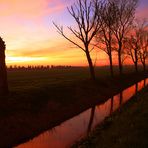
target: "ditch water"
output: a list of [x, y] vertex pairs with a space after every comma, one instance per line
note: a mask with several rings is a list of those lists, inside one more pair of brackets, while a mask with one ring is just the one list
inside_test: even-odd
[[119, 108], [120, 108], [120, 106], [126, 102], [134, 95], [148, 84], [148, 79], [145, 79], [130, 87], [124, 90], [118, 94], [109, 99], [104, 103], [91, 108], [72, 118], [64, 122], [60, 125], [53, 128], [49, 130], [44, 132], [38, 136], [27, 142], [19, 145], [15, 148], [66, 148], [70, 147], [73, 143], [85, 136], [100, 123], [113, 112]]

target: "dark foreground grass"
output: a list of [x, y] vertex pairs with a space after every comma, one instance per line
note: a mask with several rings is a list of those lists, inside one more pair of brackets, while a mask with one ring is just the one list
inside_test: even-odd
[[73, 144], [72, 148], [148, 148], [148, 87], [147, 87], [141, 91], [137, 96], [135, 96], [119, 110], [114, 113], [109, 117], [99, 126], [86, 138], [78, 142], [74, 145]]
[[[142, 73], [144, 72], [137, 73], [126, 73], [120, 78], [116, 72], [116, 76], [114, 78], [110, 78], [109, 75], [108, 68], [104, 68], [106, 67], [97, 70], [97, 79], [96, 83], [92, 83], [89, 79], [88, 69], [84, 68], [68, 69], [62, 69], [43, 71], [40, 70], [36, 71], [8, 71], [8, 77], [10, 89], [10, 94], [6, 96], [0, 96], [0, 148], [7, 147], [11, 147], [21, 142], [23, 142], [33, 137], [50, 128], [59, 124], [63, 121], [78, 114], [83, 111], [95, 105], [103, 102], [112, 96], [116, 94], [125, 88], [147, 77], [148, 73]], [[127, 71], [132, 70], [128, 68]]]

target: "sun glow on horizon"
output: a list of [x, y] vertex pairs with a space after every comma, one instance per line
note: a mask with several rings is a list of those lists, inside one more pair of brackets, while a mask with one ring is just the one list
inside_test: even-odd
[[26, 62], [30, 62], [34, 63], [32, 62], [42, 61], [48, 58], [45, 57], [8, 57], [6, 58], [7, 64], [12, 64], [19, 63], [20, 65]]

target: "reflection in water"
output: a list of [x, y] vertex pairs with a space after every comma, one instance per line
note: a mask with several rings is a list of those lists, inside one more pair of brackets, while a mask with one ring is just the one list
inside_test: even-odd
[[47, 131], [31, 140], [23, 144], [21, 144], [16, 148], [63, 148], [68, 147], [72, 144], [77, 140], [87, 135], [89, 131], [94, 128], [113, 112], [119, 108], [123, 104], [131, 98], [137, 91], [141, 90], [144, 86], [148, 84], [148, 79], [144, 80], [130, 87], [125, 90], [114, 96], [108, 100], [103, 104], [95, 106], [96, 107], [91, 108], [80, 114], [64, 122], [59, 126], [56, 127], [51, 130]]
[[143, 87], [147, 86], [146, 85], [146, 79], [144, 79], [144, 86]]
[[138, 88], [138, 83], [136, 83], [135, 86], [135, 93], [137, 96]]
[[138, 84], [138, 91], [140, 91], [144, 86], [144, 79], [142, 82], [141, 80]]
[[111, 100], [111, 104], [110, 111], [110, 115], [111, 115], [113, 111], [113, 107], [114, 97], [112, 97]]
[[94, 117], [95, 111], [95, 107], [92, 107], [91, 112], [90, 118], [87, 131], [87, 133], [88, 135], [91, 130], [92, 128], [92, 125]]
[[120, 94], [118, 94], [113, 97], [114, 98], [113, 101], [113, 112], [119, 108], [120, 104]]
[[148, 79], [144, 79], [144, 83], [143, 81], [144, 85], [143, 83], [143, 89], [148, 83]]
[[120, 95], [120, 106], [121, 108], [123, 97], [123, 92], [121, 90]]

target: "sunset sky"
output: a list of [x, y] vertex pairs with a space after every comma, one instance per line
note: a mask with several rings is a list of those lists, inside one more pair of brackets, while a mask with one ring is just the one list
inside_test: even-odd
[[[40, 64], [49, 65], [87, 65], [87, 62], [85, 58], [84, 54], [81, 50], [76, 48], [62, 37], [57, 32], [55, 28], [52, 23], [52, 21], [65, 26], [74, 25], [74, 23], [67, 11], [66, 7], [72, 4], [75, 0], [0, 0], [0, 11], [1, 9], [0, 18], [0, 36], [5, 40], [7, 48], [6, 52], [7, 58], [7, 65], [42, 65]], [[148, 0], [141, 0], [137, 12], [137, 16], [140, 17], [146, 18], [148, 13]], [[97, 57], [97, 63], [103, 65], [107, 64], [106, 61], [106, 56], [100, 52], [96, 53], [95, 51], [93, 58]]]

